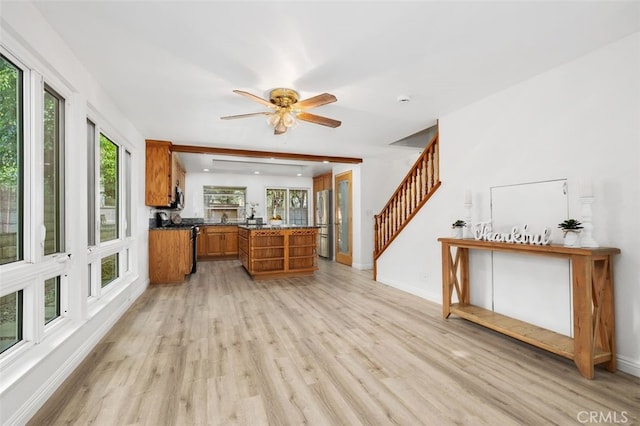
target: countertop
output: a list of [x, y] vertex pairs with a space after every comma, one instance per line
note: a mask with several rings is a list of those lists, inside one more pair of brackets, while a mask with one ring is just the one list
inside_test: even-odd
[[315, 229], [320, 228], [319, 226], [309, 225], [267, 225], [269, 224], [263, 225], [249, 225], [239, 224], [237, 227], [250, 230], [269, 229], [281, 230], [290, 229]]
[[155, 223], [150, 223], [149, 230], [170, 230], [189, 229], [195, 226], [201, 227], [206, 226], [237, 226], [242, 228], [251, 230], [254, 229], [295, 229], [316, 228], [320, 228], [319, 226], [309, 225], [289, 225], [285, 224], [281, 225], [272, 225], [268, 224], [258, 225], [249, 225], [245, 223], [225, 223], [217, 222], [195, 221], [183, 221], [182, 223], [169, 225], [162, 227], [155, 226]]

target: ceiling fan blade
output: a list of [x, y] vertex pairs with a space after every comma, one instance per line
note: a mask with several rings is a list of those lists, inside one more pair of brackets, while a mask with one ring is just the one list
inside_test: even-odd
[[320, 106], [331, 103], [336, 102], [337, 98], [333, 95], [328, 93], [324, 93], [304, 100], [299, 101], [292, 106], [298, 110], [314, 108]]
[[326, 126], [334, 128], [338, 127], [342, 124], [340, 121], [325, 117], [317, 115], [304, 112], [299, 112], [296, 116], [298, 119], [309, 122]]
[[265, 99], [259, 97], [248, 92], [239, 90], [233, 90], [233, 92], [241, 95], [260, 103], [271, 108], [275, 108], [276, 106], [269, 101]]
[[224, 120], [229, 119], [233, 119], [249, 117], [253, 116], [264, 115], [268, 115], [273, 114], [270, 112], [258, 112], [256, 113], [252, 113], [236, 115], [220, 117]]

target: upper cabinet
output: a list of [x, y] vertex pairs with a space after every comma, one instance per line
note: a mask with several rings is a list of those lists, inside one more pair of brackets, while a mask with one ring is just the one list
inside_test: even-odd
[[313, 190], [314, 194], [318, 192], [323, 190], [332, 189], [332, 173], [326, 173], [326, 174], [313, 177]]
[[[184, 193], [185, 186], [186, 172], [184, 167], [181, 161], [178, 153], [172, 152], [172, 183], [171, 188], [180, 188]], [[175, 201], [175, 191], [172, 191], [172, 201]]]
[[172, 174], [172, 162], [171, 143], [166, 141], [146, 140], [146, 147], [145, 204], [149, 206], [160, 207], [169, 207], [172, 202], [173, 195], [171, 190], [172, 186], [171, 176]]
[[180, 188], [183, 193], [185, 184], [186, 174], [185, 170], [177, 154], [171, 152], [171, 141], [146, 140], [145, 204], [149, 206], [158, 207], [174, 207], [176, 202], [176, 188]]

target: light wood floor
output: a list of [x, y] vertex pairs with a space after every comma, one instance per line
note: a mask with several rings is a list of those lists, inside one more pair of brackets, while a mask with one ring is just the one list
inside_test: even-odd
[[370, 271], [362, 272], [324, 260], [314, 277], [252, 282], [237, 261], [200, 262], [198, 273], [184, 285], [156, 285], [149, 288], [30, 422], [34, 425], [63, 424], [86, 425], [387, 425], [558, 425], [581, 424], [592, 413], [638, 425], [640, 414], [640, 378], [597, 368], [595, 381], [584, 379], [571, 362], [457, 318], [442, 320], [441, 306], [372, 281]]

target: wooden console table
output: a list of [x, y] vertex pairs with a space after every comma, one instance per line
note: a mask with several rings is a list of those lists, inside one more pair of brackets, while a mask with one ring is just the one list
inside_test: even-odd
[[[594, 365], [603, 364], [608, 371], [616, 372], [613, 284], [613, 256], [621, 251], [616, 248], [576, 248], [553, 245], [538, 246], [534, 245], [483, 241], [467, 239], [438, 238], [442, 245], [443, 317], [448, 318], [452, 313], [460, 317], [546, 350], [574, 361], [583, 377], [594, 379]], [[469, 249], [494, 251], [565, 258], [570, 260], [572, 272], [573, 300], [573, 338], [470, 304], [469, 261]], [[454, 288], [459, 303], [451, 303]], [[456, 249], [453, 255], [452, 248]]]

